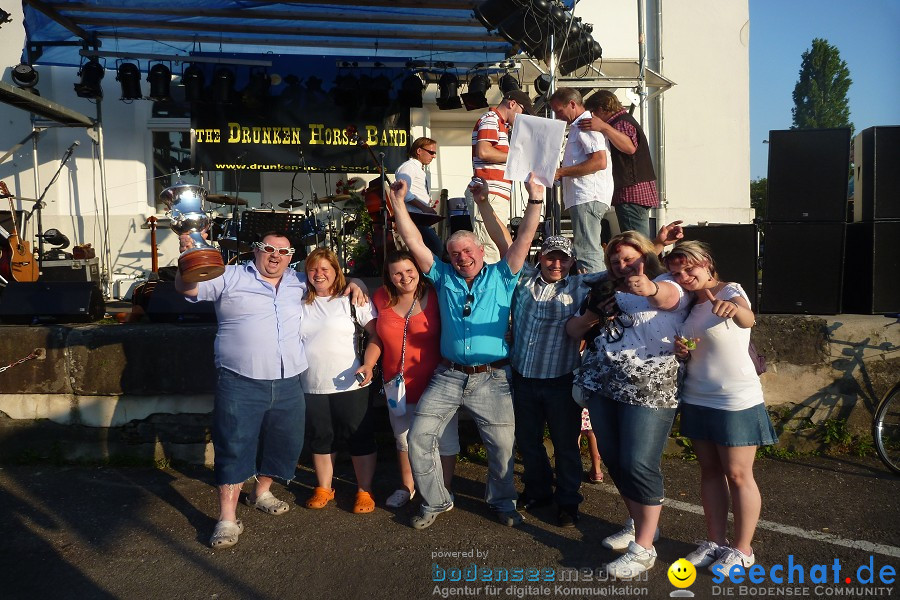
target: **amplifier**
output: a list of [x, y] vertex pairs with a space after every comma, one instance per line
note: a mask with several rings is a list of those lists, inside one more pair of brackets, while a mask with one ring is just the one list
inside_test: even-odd
[[41, 268], [41, 274], [39, 278], [42, 281], [73, 281], [71, 282], [86, 281], [100, 283], [99, 258], [95, 258], [88, 259], [76, 259], [49, 261], [44, 261]]

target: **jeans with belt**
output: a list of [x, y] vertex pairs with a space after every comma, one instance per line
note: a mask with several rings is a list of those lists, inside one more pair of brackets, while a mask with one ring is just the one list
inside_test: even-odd
[[[545, 379], [529, 378], [513, 372], [513, 402], [515, 414], [515, 428], [517, 447], [523, 462], [524, 495], [537, 500], [554, 497], [559, 506], [577, 506], [583, 499], [580, 490], [582, 475], [582, 464], [578, 440], [581, 427], [581, 409], [572, 398], [573, 375], [569, 373], [560, 377]], [[553, 472], [544, 444], [544, 426], [546, 422], [553, 446], [556, 470], [556, 491], [553, 493]]]
[[517, 494], [514, 483], [514, 417], [510, 387], [511, 367], [494, 368], [482, 373], [468, 374], [439, 365], [428, 387], [415, 407], [415, 416], [409, 434], [409, 456], [416, 487], [423, 500], [422, 513], [447, 511], [452, 505], [452, 497], [444, 485], [439, 452], [439, 439], [459, 408], [466, 407], [474, 419], [487, 452], [488, 468], [485, 500], [494, 511], [511, 511], [515, 509]]

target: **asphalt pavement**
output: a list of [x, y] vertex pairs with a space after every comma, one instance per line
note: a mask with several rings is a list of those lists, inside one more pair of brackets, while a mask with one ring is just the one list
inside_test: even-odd
[[[598, 544], [603, 537], [619, 529], [626, 515], [612, 485], [585, 485], [581, 520], [574, 529], [557, 528], [553, 506], [535, 510], [518, 529], [496, 523], [483, 500], [485, 466], [460, 462], [454, 487], [456, 507], [422, 532], [408, 526], [418, 502], [399, 509], [384, 509], [383, 501], [397, 485], [397, 470], [389, 456], [379, 462], [375, 491], [379, 506], [372, 514], [352, 514], [355, 487], [349, 462], [337, 466], [337, 502], [315, 512], [302, 506], [315, 484], [312, 471], [303, 467], [290, 487], [274, 486], [273, 491], [292, 505], [290, 512], [274, 517], [243, 505], [238, 510], [246, 528], [237, 547], [215, 551], [206, 546], [218, 512], [210, 469], [165, 469], [70, 466], [5, 466], [0, 471], [0, 559], [4, 573], [0, 598], [330, 599], [505, 598], [666, 598], [678, 590], [666, 576], [669, 565], [692, 550], [705, 531], [698, 490], [699, 469], [696, 463], [665, 458], [668, 500], [662, 516], [658, 563], [645, 578], [630, 582], [607, 580], [601, 566], [618, 555]], [[890, 597], [900, 595], [892, 570], [900, 570], [900, 519], [897, 514], [900, 479], [887, 473], [877, 460], [842, 457], [758, 460], [756, 472], [764, 502], [762, 520], [753, 548], [763, 572], [755, 581], [718, 581], [703, 569], [688, 590], [698, 598], [739, 597]]]

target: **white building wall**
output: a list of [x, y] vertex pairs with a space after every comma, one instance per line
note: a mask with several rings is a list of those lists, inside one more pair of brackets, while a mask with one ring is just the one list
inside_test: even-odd
[[[748, 222], [753, 215], [749, 205], [749, 13], [747, 1], [725, 2], [718, 0], [658, 0], [663, 8], [663, 74], [677, 84], [664, 94], [664, 135], [667, 214], [659, 216], [667, 220], [679, 218], [688, 222]], [[100, 250], [107, 229], [112, 260], [107, 271], [137, 274], [150, 268], [149, 232], [139, 226], [155, 212], [150, 160], [150, 102], [121, 103], [114, 71], [108, 70], [103, 82], [106, 97], [102, 103], [108, 228], [100, 217], [103, 197], [96, 151], [84, 129], [53, 128], [40, 137], [37, 145], [39, 185], [35, 186], [30, 143], [0, 165], [0, 177], [20, 196], [36, 198], [52, 177], [66, 148], [75, 140], [82, 142], [56, 182], [48, 191], [43, 216], [43, 229], [57, 227], [75, 243], [91, 243]], [[433, 136], [439, 143], [439, 154], [432, 170], [433, 190], [448, 189], [450, 197], [461, 196], [471, 173], [469, 140], [471, 129], [480, 112], [423, 110], [415, 116], [413, 134]], [[575, 13], [595, 26], [594, 35], [604, 48], [604, 57], [638, 59], [637, 0], [582, 0]], [[39, 67], [41, 95], [94, 118], [96, 105], [75, 95], [76, 69]], [[4, 82], [11, 82], [9, 69], [19, 62], [24, 41], [21, 6], [13, 6], [13, 22], [4, 25], [0, 45]], [[32, 131], [27, 112], [0, 104], [0, 125], [3, 129], [1, 154]], [[265, 201], [275, 203], [290, 197], [291, 174], [264, 174], [262, 185]], [[159, 229], [159, 265], [175, 264], [178, 241], [169, 229]], [[320, 196], [332, 193], [321, 175], [313, 175], [313, 188]], [[655, 43], [654, 19], [648, 19], [648, 46]]]

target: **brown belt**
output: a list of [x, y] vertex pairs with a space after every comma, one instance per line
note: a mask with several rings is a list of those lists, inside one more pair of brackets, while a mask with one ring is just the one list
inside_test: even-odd
[[443, 359], [442, 364], [450, 368], [450, 369], [460, 371], [469, 374], [483, 373], [495, 369], [500, 369], [510, 364], [509, 359], [504, 359], [487, 364], [469, 366], [455, 363], [446, 359]]

